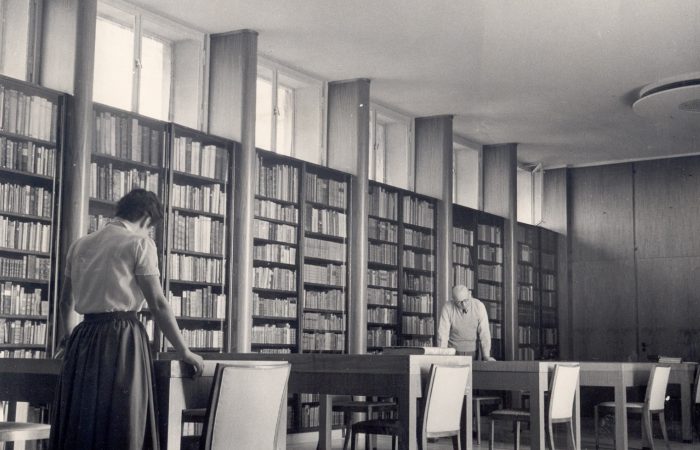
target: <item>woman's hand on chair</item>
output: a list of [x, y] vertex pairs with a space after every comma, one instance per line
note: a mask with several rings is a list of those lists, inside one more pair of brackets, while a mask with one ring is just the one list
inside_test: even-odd
[[188, 349], [181, 355], [180, 360], [185, 363], [193, 366], [194, 370], [194, 377], [200, 376], [202, 374], [204, 366], [204, 361], [201, 356], [194, 353]]

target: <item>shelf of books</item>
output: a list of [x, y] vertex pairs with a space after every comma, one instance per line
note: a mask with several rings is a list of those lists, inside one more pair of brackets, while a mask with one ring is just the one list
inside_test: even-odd
[[65, 97], [59, 93], [31, 84], [0, 76], [0, 280], [2, 287], [0, 298], [0, 358], [45, 358], [52, 350], [52, 333], [54, 329], [50, 321], [57, 290], [58, 233], [60, 209], [62, 142], [65, 108]]
[[558, 264], [557, 260], [558, 244], [558, 234], [549, 230], [540, 228], [540, 285], [541, 289], [540, 314], [540, 327], [541, 359], [559, 359], [558, 311], [557, 276]]
[[[232, 225], [231, 218], [227, 211], [227, 200], [232, 194], [233, 180], [229, 180], [230, 166], [233, 162], [233, 142], [171, 123], [169, 127], [170, 149], [168, 180], [168, 212], [167, 219], [168, 237], [166, 241], [167, 276], [165, 283], [165, 291], [187, 345], [201, 352], [212, 351], [219, 352], [227, 349], [225, 336], [228, 325], [228, 313], [226, 269], [230, 257], [227, 253], [227, 237]], [[162, 351], [172, 351], [171, 345], [163, 338]]]
[[477, 258], [476, 267], [476, 297], [484, 303], [488, 314], [492, 341], [491, 356], [497, 359], [503, 359], [504, 350], [503, 345], [503, 312], [504, 290], [503, 222], [503, 218], [480, 211], [477, 218], [476, 254]]
[[463, 285], [472, 291], [476, 297], [476, 259], [475, 247], [478, 211], [459, 205], [453, 205], [453, 239], [452, 243], [453, 257], [453, 285]]
[[368, 326], [367, 341], [367, 352], [372, 353], [378, 353], [384, 347], [398, 345], [400, 327], [399, 318], [399, 222], [398, 218], [399, 204], [399, 191], [370, 181], [369, 192], [369, 208], [368, 227], [369, 249], [368, 260], [367, 317]]
[[436, 245], [436, 200], [404, 191], [402, 198], [399, 230], [401, 238], [401, 268], [400, 275], [401, 297], [399, 313], [401, 319], [400, 344], [406, 346], [434, 346], [436, 341], [435, 300], [436, 279], [435, 275], [436, 257], [435, 253]]
[[257, 160], [257, 172], [254, 205], [254, 236], [253, 299], [252, 351], [260, 353], [295, 353], [299, 351], [300, 308], [298, 300], [303, 293], [300, 281], [300, 258], [299, 243], [301, 239], [300, 186], [302, 164], [290, 158], [259, 150]]
[[[167, 123], [129, 112], [98, 104], [94, 104], [94, 129], [90, 168], [89, 212], [88, 233], [94, 232], [107, 224], [114, 215], [117, 201], [124, 195], [136, 188], [142, 188], [156, 193], [164, 205], [168, 203], [166, 193], [166, 149]], [[164, 237], [165, 221], [149, 231], [158, 248], [161, 276], [165, 280]], [[156, 334], [153, 320], [145, 310], [140, 316], [156, 351], [160, 346]]]
[[540, 359], [540, 335], [539, 331], [540, 317], [539, 261], [539, 229], [532, 225], [517, 223], [517, 299], [518, 321], [518, 360], [531, 360]]

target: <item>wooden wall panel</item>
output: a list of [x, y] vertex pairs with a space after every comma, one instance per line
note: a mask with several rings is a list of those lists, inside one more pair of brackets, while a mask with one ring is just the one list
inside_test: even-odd
[[369, 146], [369, 111], [370, 81], [366, 79], [355, 79], [357, 80], [337, 81], [329, 83], [328, 101], [328, 167], [355, 175], [358, 175], [358, 151]]

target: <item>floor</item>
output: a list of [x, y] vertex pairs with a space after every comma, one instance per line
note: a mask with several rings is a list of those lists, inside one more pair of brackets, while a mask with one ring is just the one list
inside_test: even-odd
[[[504, 425], [496, 427], [496, 441], [494, 449], [499, 450], [506, 449], [513, 450], [513, 433], [511, 427]], [[582, 449], [595, 450], [595, 440], [592, 420], [584, 419], [582, 423]], [[566, 425], [555, 425], [555, 446], [560, 449], [572, 449]], [[628, 424], [630, 431], [629, 449], [641, 449], [640, 428], [639, 421], [630, 417]], [[669, 424], [672, 450], [699, 450], [700, 445], [696, 434], [694, 444], [684, 444], [674, 439], [674, 424]], [[600, 439], [600, 450], [608, 450], [613, 448], [611, 428], [604, 423]], [[435, 443], [429, 444], [429, 450], [452, 450], [452, 445], [450, 439], [442, 439]], [[316, 441], [304, 443], [291, 443], [286, 447], [291, 450], [316, 450]], [[488, 422], [484, 421], [482, 427], [483, 439], [479, 447], [474, 440], [474, 448], [476, 450], [488, 449]], [[379, 437], [378, 442], [378, 450], [390, 450], [390, 438]], [[655, 447], [661, 449], [665, 448], [659, 429], [655, 427]], [[529, 450], [528, 434], [527, 430], [521, 433], [521, 450]], [[333, 449], [342, 449], [343, 440], [339, 439], [333, 442]], [[358, 448], [363, 448], [364, 439], [360, 438], [358, 442]]]

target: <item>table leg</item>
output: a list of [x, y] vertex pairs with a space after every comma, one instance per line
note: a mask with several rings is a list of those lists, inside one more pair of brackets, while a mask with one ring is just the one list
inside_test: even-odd
[[627, 420], [626, 407], [626, 387], [621, 379], [614, 387], [615, 393], [615, 429], [616, 449], [623, 450], [628, 450]]
[[320, 407], [319, 405], [319, 446], [320, 450], [331, 450], [332, 448], [331, 440], [332, 434], [332, 396], [323, 394], [319, 396]]
[[417, 414], [416, 397], [409, 388], [398, 396], [398, 415], [401, 426], [401, 431], [399, 435], [399, 448], [402, 450], [418, 450], [417, 435], [417, 426], [416, 428]]
[[580, 398], [580, 386], [577, 386], [575, 395], [574, 412], [573, 418], [574, 422], [574, 426], [576, 443], [576, 450], [582, 450], [581, 433]]
[[467, 393], [465, 397], [466, 423], [464, 428], [466, 432], [465, 440], [462, 444], [462, 448], [466, 450], [472, 450], [473, 438], [473, 412], [472, 391], [470, 386]]
[[693, 436], [692, 429], [692, 410], [691, 387], [692, 379], [688, 372], [686, 371], [681, 384], [681, 412], [682, 434], [682, 439], [684, 443], [692, 443]]
[[[530, 394], [531, 434], [531, 449], [536, 450], [545, 450], [544, 409], [545, 405], [544, 400], [544, 391], [540, 382], [536, 382], [530, 390]], [[546, 372], [545, 374], [538, 374], [538, 376], [547, 376]]]

